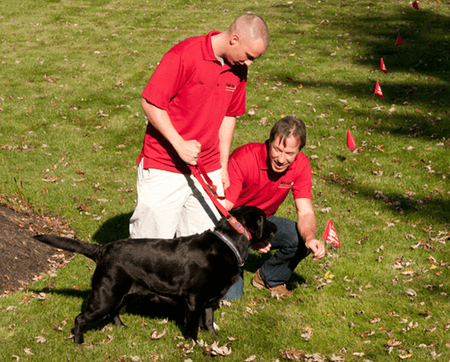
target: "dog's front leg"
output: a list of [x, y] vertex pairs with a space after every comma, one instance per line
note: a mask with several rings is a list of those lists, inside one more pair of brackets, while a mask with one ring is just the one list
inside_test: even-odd
[[202, 315], [203, 323], [206, 328], [210, 333], [213, 337], [214, 336], [216, 335], [214, 325], [214, 317], [213, 308], [211, 307], [207, 308], [205, 308]]
[[85, 328], [87, 324], [83, 315], [83, 313], [81, 313], [75, 318], [74, 337], [74, 343], [77, 344], [83, 344], [84, 342], [84, 337], [83, 332], [84, 334], [84, 328]]

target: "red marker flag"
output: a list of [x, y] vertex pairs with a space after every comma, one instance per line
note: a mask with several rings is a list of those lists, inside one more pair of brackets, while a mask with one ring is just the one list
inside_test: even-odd
[[385, 66], [383, 59], [382, 57], [381, 60], [379, 68], [386, 74], [388, 73], [386, 72], [388, 72], [386, 67]]
[[403, 44], [403, 41], [400, 35], [399, 33], [396, 41], [395, 47], [399, 45]]
[[377, 81], [376, 86], [374, 92], [376, 94], [380, 96], [382, 97], [380, 98], [384, 98], [381, 88], [379, 84], [379, 81]]
[[347, 147], [352, 151], [354, 150], [356, 146], [356, 142], [350, 131], [350, 129], [348, 129], [347, 134]]
[[333, 243], [334, 244], [340, 248], [341, 248], [339, 239], [331, 219], [329, 219], [327, 223], [325, 231], [322, 237], [323, 239]]
[[419, 10], [419, 6], [417, 2], [418, 1], [414, 1], [412, 4], [412, 7], [417, 10]]

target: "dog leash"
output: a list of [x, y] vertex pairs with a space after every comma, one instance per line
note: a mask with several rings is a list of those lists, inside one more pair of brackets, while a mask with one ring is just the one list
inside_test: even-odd
[[202, 162], [198, 159], [197, 165], [193, 166], [189, 165], [192, 175], [197, 179], [216, 207], [220, 212], [227, 220], [239, 233], [245, 235], [251, 241], [251, 235], [245, 227], [233, 216], [228, 212], [218, 200], [219, 199], [225, 199], [225, 196], [222, 197], [217, 194], [217, 188], [207, 174]]

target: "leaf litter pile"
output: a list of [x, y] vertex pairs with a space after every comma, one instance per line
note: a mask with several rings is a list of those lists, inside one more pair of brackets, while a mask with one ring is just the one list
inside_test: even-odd
[[54, 274], [56, 270], [66, 265], [72, 258], [73, 254], [62, 250], [55, 253], [55, 249], [34, 240], [32, 236], [39, 233], [61, 233], [72, 237], [76, 235], [60, 217], [52, 216], [41, 216], [32, 210], [32, 206], [18, 198], [11, 200], [1, 195], [0, 197], [0, 295], [7, 295], [18, 290], [48, 274]]

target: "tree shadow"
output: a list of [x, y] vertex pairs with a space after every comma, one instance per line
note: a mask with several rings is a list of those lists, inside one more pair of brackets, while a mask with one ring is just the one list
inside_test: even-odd
[[[450, 208], [450, 200], [445, 196], [446, 190], [436, 188], [429, 190], [428, 195], [422, 196], [418, 196], [414, 190], [410, 190], [403, 193], [389, 191], [386, 187], [375, 187], [363, 186], [355, 182], [349, 181], [353, 177], [350, 175], [342, 175], [334, 174], [330, 176], [322, 176], [322, 180], [329, 186], [341, 189], [345, 186], [347, 193], [352, 194], [361, 202], [369, 200], [373, 200], [381, 210], [385, 210], [405, 216], [412, 220], [428, 220], [437, 223], [445, 224], [449, 222]], [[432, 177], [440, 177], [440, 175], [435, 175]], [[378, 176], [367, 176], [375, 178]], [[339, 156], [344, 159], [344, 156]]]
[[[363, 16], [358, 17], [354, 16], [351, 21], [342, 17], [331, 21], [332, 27], [338, 27], [354, 34], [350, 37], [352, 43], [357, 42], [364, 54], [352, 60], [365, 65], [374, 63], [370, 57], [383, 57], [387, 65], [387, 69], [393, 72], [412, 72], [433, 78], [442, 76], [442, 80], [448, 80], [448, 59], [450, 48], [447, 37], [450, 26], [450, 20], [449, 16], [423, 8], [418, 11], [407, 5], [397, 6], [398, 10], [395, 15], [387, 16], [379, 9], [371, 9]], [[404, 44], [395, 46], [398, 34], [400, 34]], [[344, 37], [344, 41], [348, 38]]]

